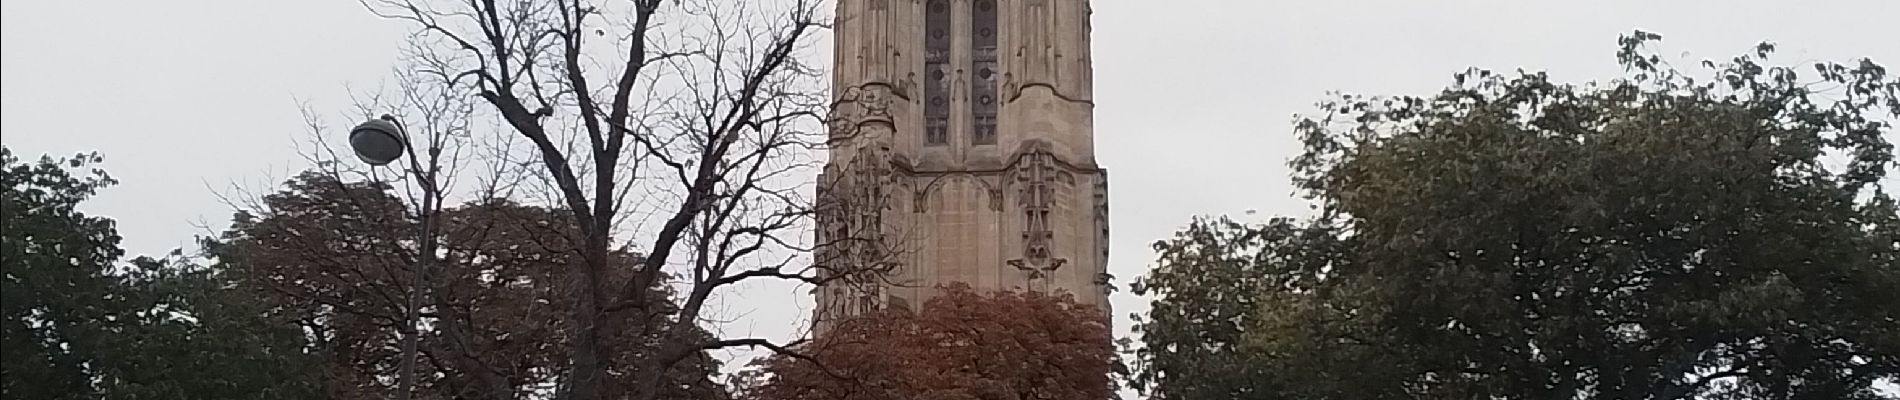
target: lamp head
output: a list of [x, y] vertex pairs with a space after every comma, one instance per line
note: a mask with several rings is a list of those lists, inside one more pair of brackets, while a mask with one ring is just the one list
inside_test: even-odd
[[394, 122], [394, 117], [385, 116], [379, 119], [373, 119], [358, 125], [350, 131], [349, 141], [353, 151], [363, 161], [373, 166], [381, 166], [386, 165], [400, 158], [407, 151], [407, 142], [400, 126]]

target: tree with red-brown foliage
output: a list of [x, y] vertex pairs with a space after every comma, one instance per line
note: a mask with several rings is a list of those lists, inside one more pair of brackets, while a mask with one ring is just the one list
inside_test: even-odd
[[1115, 355], [1106, 314], [1096, 307], [1076, 304], [1070, 296], [1015, 292], [978, 293], [960, 284], [925, 302], [920, 310], [885, 309], [846, 320], [801, 348], [803, 356], [780, 355], [762, 361], [742, 396], [750, 400], [1027, 400], [1101, 400], [1111, 398], [1114, 388], [1110, 376]]

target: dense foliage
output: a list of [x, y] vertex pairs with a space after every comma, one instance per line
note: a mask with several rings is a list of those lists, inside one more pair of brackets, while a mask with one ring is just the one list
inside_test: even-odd
[[1432, 96], [1368, 97], [1345, 95], [1321, 105], [1322, 116], [1297, 119], [1305, 153], [1292, 161], [1294, 180], [1318, 207], [1317, 218], [1245, 224], [1223, 219], [1201, 220], [1157, 245], [1159, 266], [1135, 286], [1154, 305], [1136, 327], [1141, 336], [1135, 384], [1156, 399], [1404, 399], [1427, 398], [1587, 399], [1881, 399], [1875, 382], [1900, 378], [1900, 221], [1887, 172], [1895, 164], [1891, 122], [1900, 115], [1900, 81], [1872, 61], [1792, 67], [1764, 65], [1773, 45], [1724, 62], [1703, 62], [1709, 78], [1693, 78], [1646, 50], [1659, 36], [1640, 32], [1623, 39], [1618, 58], [1629, 74], [1606, 84], [1574, 85], [1551, 82], [1544, 73], [1493, 74], [1479, 69], [1456, 75], [1457, 84]]
[[885, 309], [848, 320], [798, 349], [803, 356], [778, 356], [764, 360], [761, 381], [744, 393], [747, 400], [1102, 400], [1112, 397], [1111, 367], [1114, 354], [1105, 314], [1098, 308], [1077, 305], [1067, 296], [1012, 292], [979, 294], [960, 284], [929, 300], [919, 310]]
[[[312, 333], [312, 348], [325, 359], [324, 389], [335, 398], [378, 398], [393, 392], [393, 377], [399, 362], [406, 296], [417, 270], [419, 221], [387, 185], [342, 181], [312, 171], [291, 179], [281, 191], [264, 197], [258, 211], [238, 213], [230, 230], [209, 246], [220, 266], [241, 277], [241, 285]], [[559, 319], [574, 303], [564, 299], [572, 290], [566, 271], [580, 261], [572, 220], [551, 209], [491, 199], [444, 210], [437, 216], [441, 259], [425, 273], [427, 283], [418, 391], [421, 398], [528, 399], [550, 391], [569, 364], [564, 349], [573, 329]], [[723, 398], [724, 390], [709, 379], [717, 363], [704, 353], [676, 367], [666, 398]], [[610, 376], [627, 376], [635, 358], [651, 355], [657, 332], [649, 325], [616, 327], [614, 354], [606, 358]], [[639, 256], [624, 250], [613, 253], [620, 263], [636, 265]], [[609, 380], [607, 395], [624, 396], [623, 380]], [[619, 312], [665, 316], [670, 310], [627, 310]], [[611, 283], [625, 282], [631, 269], [621, 268]], [[670, 295], [662, 288], [654, 288], [658, 296]]]
[[79, 211], [78, 205], [115, 182], [96, 166], [102, 159], [94, 153], [63, 160], [47, 158], [28, 163], [0, 147], [0, 235], [0, 317], [0, 396], [9, 399], [199, 399], [310, 398], [316, 391], [306, 376], [311, 361], [301, 350], [301, 337], [292, 326], [277, 324], [230, 286], [228, 278], [176, 256], [159, 259], [143, 257], [125, 262], [113, 220]]

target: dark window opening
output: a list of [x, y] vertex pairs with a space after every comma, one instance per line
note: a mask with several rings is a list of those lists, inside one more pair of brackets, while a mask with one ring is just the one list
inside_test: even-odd
[[971, 14], [972, 40], [970, 72], [972, 70], [975, 78], [971, 79], [972, 143], [976, 145], [992, 145], [997, 143], [996, 123], [999, 107], [997, 57], [998, 29], [996, 0], [976, 0]]
[[930, 145], [947, 145], [950, 111], [949, 91], [951, 77], [949, 76], [951, 12], [948, 0], [930, 0], [926, 7], [925, 36], [925, 72], [927, 80], [924, 90], [925, 144]]

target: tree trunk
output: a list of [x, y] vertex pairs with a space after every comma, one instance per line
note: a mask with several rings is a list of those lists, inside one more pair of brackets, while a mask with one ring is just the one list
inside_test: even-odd
[[599, 277], [607, 258], [607, 232], [597, 231], [586, 233], [584, 265], [576, 269], [580, 293], [576, 293], [577, 305], [573, 314], [575, 333], [572, 345], [572, 369], [564, 400], [596, 400], [600, 398], [600, 378], [603, 373], [601, 355], [605, 351], [600, 340], [600, 318], [602, 309]]

